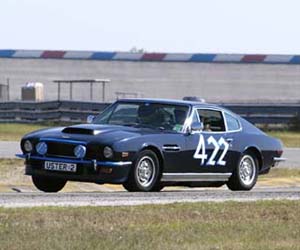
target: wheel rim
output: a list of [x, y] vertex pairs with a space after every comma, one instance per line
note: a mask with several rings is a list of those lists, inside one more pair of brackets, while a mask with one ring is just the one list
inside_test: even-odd
[[243, 184], [248, 186], [252, 184], [255, 178], [256, 172], [256, 166], [254, 160], [251, 156], [247, 155], [246, 155], [244, 156], [243, 156], [240, 162], [239, 171], [240, 180], [244, 183]]
[[156, 172], [155, 168], [155, 164], [152, 158], [148, 156], [144, 156], [139, 160], [138, 165], [136, 169], [136, 175], [138, 183], [143, 187], [149, 187], [152, 183], [155, 177]]

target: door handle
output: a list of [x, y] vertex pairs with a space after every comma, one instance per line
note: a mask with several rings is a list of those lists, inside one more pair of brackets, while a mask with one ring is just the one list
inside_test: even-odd
[[226, 138], [226, 140], [228, 143], [232, 143], [233, 142], [233, 138]]

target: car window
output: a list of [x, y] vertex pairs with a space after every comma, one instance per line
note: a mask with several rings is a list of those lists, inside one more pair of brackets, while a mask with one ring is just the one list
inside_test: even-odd
[[189, 108], [187, 105], [176, 105], [145, 102], [144, 104], [140, 102], [136, 103], [131, 102], [129, 103], [121, 102], [115, 104], [113, 110], [106, 113], [104, 112], [97, 117], [96, 118], [94, 123], [99, 124], [109, 124], [131, 126], [140, 126], [170, 130], [173, 130], [178, 132], [182, 131], [183, 126], [186, 119]]
[[119, 105], [117, 106], [109, 119], [108, 123], [117, 125], [128, 124], [136, 123], [138, 109], [139, 107], [139, 105], [135, 104], [122, 104], [124, 105]]
[[109, 106], [97, 116], [94, 118], [93, 123], [101, 124], [106, 123], [107, 123], [107, 122], [110, 117], [112, 113], [115, 108], [115, 105], [113, 104]]
[[198, 117], [197, 112], [194, 111], [192, 117], [192, 124], [196, 122], [200, 122], [199, 121]]
[[221, 111], [206, 109], [197, 109], [199, 117], [204, 126], [204, 127], [203, 131], [212, 132], [220, 132], [225, 131], [225, 125], [222, 113]]
[[225, 113], [225, 118], [227, 123], [227, 127], [229, 131], [233, 131], [238, 130], [240, 129], [240, 125], [238, 119], [237, 119], [231, 115], [227, 113]]

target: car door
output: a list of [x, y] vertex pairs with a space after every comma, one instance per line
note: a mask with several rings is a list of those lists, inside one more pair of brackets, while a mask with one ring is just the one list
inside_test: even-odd
[[198, 132], [194, 132], [187, 136], [186, 137], [186, 149], [188, 161], [186, 171], [194, 173], [227, 173], [231, 170], [232, 166], [231, 158], [233, 138], [227, 135], [226, 124], [223, 111], [221, 109], [205, 108], [194, 108], [194, 115], [198, 117], [198, 121], [203, 123], [203, 130]]
[[232, 172], [236, 167], [243, 150], [243, 145], [242, 141], [244, 137], [241, 135], [242, 131], [242, 127], [240, 122], [238, 118], [233, 113], [226, 111], [223, 112], [226, 128], [226, 133], [224, 136], [229, 145], [228, 156], [226, 160], [226, 164], [228, 172]]

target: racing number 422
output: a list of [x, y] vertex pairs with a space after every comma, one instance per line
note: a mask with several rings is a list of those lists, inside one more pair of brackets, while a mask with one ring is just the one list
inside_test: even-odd
[[[212, 166], [219, 165], [224, 166], [226, 165], [226, 161], [224, 161], [224, 158], [229, 148], [229, 145], [227, 141], [222, 137], [220, 137], [218, 141], [212, 136], [208, 137], [205, 144], [205, 137], [201, 134], [199, 134], [199, 140], [197, 148], [193, 156], [196, 159], [200, 159], [201, 161], [201, 166], [206, 165]], [[207, 153], [206, 152], [206, 144], [208, 145], [212, 144], [214, 148], [212, 153], [207, 162], [206, 161], [208, 157]], [[224, 148], [223, 151], [218, 159], [216, 159], [216, 157], [221, 148]]]

